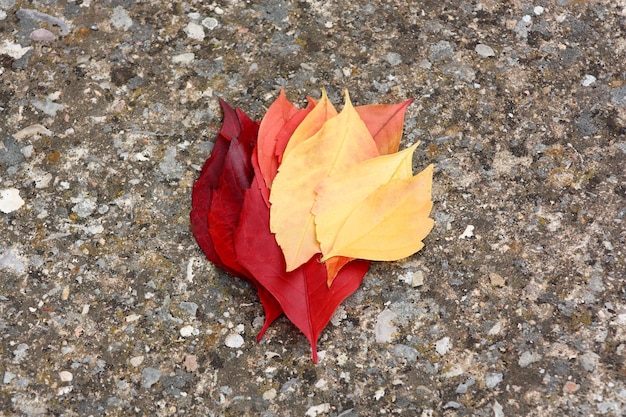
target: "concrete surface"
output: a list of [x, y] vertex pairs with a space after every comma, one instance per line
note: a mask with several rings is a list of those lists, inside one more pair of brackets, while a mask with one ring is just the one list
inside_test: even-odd
[[[339, 1], [258, 1], [0, 0], [0, 416], [231, 416], [250, 415], [273, 416], [619, 416], [626, 407], [626, 227], [626, 3], [622, 1]], [[416, 169], [435, 162], [435, 228], [422, 251], [406, 261], [373, 265], [362, 288], [345, 302], [319, 340], [320, 364], [310, 362], [308, 341], [286, 320], [280, 318], [259, 345], [253, 341], [263, 319], [254, 291], [208, 264], [189, 231], [190, 191], [221, 121], [218, 96], [258, 119], [283, 87], [291, 100], [303, 105], [307, 94], [317, 97], [323, 85], [337, 104], [346, 86], [356, 104], [417, 99], [408, 111], [404, 144], [422, 140], [415, 162]]]

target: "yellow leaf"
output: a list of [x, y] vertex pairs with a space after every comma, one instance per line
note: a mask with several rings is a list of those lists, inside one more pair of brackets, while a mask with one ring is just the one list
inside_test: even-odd
[[315, 216], [316, 234], [325, 260], [337, 256], [386, 261], [402, 259], [420, 250], [423, 246], [422, 240], [429, 233], [433, 226], [433, 220], [428, 217], [432, 206], [431, 195], [433, 166], [431, 165], [414, 177], [411, 176], [412, 154], [417, 144], [396, 154], [380, 156], [355, 165], [324, 180], [316, 189], [318, 195], [312, 210]]
[[[276, 235], [276, 239], [284, 254], [288, 271], [293, 270], [310, 259], [315, 254], [321, 251], [316, 237], [314, 219], [311, 211], [316, 195], [315, 190], [318, 184], [328, 176], [365, 160], [378, 156], [378, 151], [375, 143], [367, 128], [354, 109], [346, 92], [345, 105], [340, 114], [327, 120], [318, 132], [298, 145], [284, 158], [273, 183], [270, 195], [271, 208], [270, 219], [270, 229]], [[312, 112], [320, 106], [321, 101]]]
[[327, 178], [318, 185], [315, 190], [317, 195], [312, 211], [315, 217], [316, 233], [323, 255], [329, 253], [334, 240], [334, 236], [340, 229], [357, 204], [362, 203], [366, 198], [380, 187], [393, 179], [404, 179], [412, 177], [412, 155], [419, 143], [400, 152], [381, 156], [367, 160], [357, 165], [352, 166]]
[[328, 98], [325, 89], [322, 89], [322, 96], [319, 102], [315, 105], [314, 109], [310, 112], [298, 126], [290, 138], [288, 143], [283, 153], [282, 157], [283, 161], [293, 149], [306, 140], [310, 138], [319, 131], [327, 120], [338, 115], [336, 110]]

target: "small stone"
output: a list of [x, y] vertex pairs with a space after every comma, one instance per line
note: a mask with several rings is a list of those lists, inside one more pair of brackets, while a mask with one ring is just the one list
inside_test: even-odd
[[541, 6], [535, 6], [533, 9], [534, 14], [538, 16], [542, 14], [543, 13], [545, 9]]
[[397, 332], [397, 328], [390, 323], [398, 316], [394, 312], [388, 309], [385, 309], [378, 315], [375, 327], [375, 339], [377, 343], [387, 343], [391, 342], [393, 335]]
[[391, 52], [387, 53], [386, 58], [387, 62], [393, 67], [394, 67], [402, 63], [402, 56], [398, 53], [394, 52]]
[[39, 28], [39, 29], [34, 30], [29, 36], [30, 39], [34, 41], [52, 42], [56, 40], [56, 36], [51, 32], [48, 30], [43, 28]]
[[495, 52], [494, 51], [490, 46], [483, 44], [477, 44], [475, 48], [475, 50], [480, 56], [484, 57], [488, 57], [495, 56]]
[[188, 325], [181, 328], [180, 331], [181, 336], [186, 338], [192, 336], [197, 335], [199, 334], [199, 330], [190, 325]]
[[62, 371], [60, 372], [59, 373], [59, 377], [62, 382], [71, 382], [73, 379], [73, 375], [71, 372], [67, 371]]
[[395, 356], [405, 358], [409, 362], [415, 362], [418, 357], [418, 352], [415, 348], [402, 344], [397, 344], [394, 348], [393, 352]]
[[576, 392], [580, 389], [580, 385], [575, 383], [571, 381], [567, 381], [564, 385], [563, 389], [564, 393], [569, 394], [573, 394]]
[[144, 360], [144, 356], [135, 356], [130, 359], [130, 363], [133, 367], [137, 367], [141, 365], [142, 364]]
[[151, 388], [154, 384], [158, 382], [161, 376], [161, 371], [155, 368], [150, 367], [143, 369], [142, 376], [142, 381], [143, 379], [142, 386], [144, 388]]
[[501, 373], [493, 373], [491, 374], [487, 374], [485, 377], [485, 383], [487, 387], [487, 388], [491, 389], [496, 387], [503, 379], [503, 374]]
[[22, 58], [32, 47], [23, 47], [18, 44], [8, 40], [3, 40], [5, 41], [0, 45], [0, 55], [7, 55], [12, 58], [16, 60]]
[[133, 22], [128, 13], [122, 6], [118, 6], [114, 8], [113, 13], [110, 19], [110, 21], [114, 28], [125, 31], [129, 30], [133, 23]]
[[499, 404], [497, 400], [495, 401], [494, 402], [493, 407], [494, 417], [504, 417], [503, 407]]
[[0, 211], [6, 214], [10, 213], [17, 210], [23, 206], [25, 202], [19, 195], [19, 190], [13, 188], [8, 189], [0, 190]]
[[521, 354], [521, 355], [518, 361], [519, 366], [522, 368], [528, 367], [531, 364], [539, 361], [543, 358], [540, 354], [532, 352], [526, 351]]
[[470, 238], [474, 236], [473, 231], [475, 227], [472, 225], [467, 225], [465, 230], [464, 231], [459, 237], [459, 239], [466, 239]]
[[421, 271], [415, 271], [412, 276], [412, 278], [411, 283], [412, 287], [418, 287], [423, 285], [424, 283], [424, 273]]
[[496, 273], [490, 273], [489, 275], [491, 284], [494, 286], [499, 287], [504, 287], [505, 283], [505, 282], [504, 278], [500, 275]]
[[600, 356], [593, 352], [587, 352], [579, 357], [579, 362], [583, 369], [589, 372], [593, 372], [597, 366]]
[[226, 338], [225, 340], [225, 344], [227, 347], [234, 348], [239, 348], [243, 346], [244, 344], [244, 340], [242, 336], [238, 334], [234, 333], [230, 333]]
[[5, 384], [9, 384], [17, 375], [11, 372], [7, 371], [5, 371], [3, 379], [3, 383]]
[[582, 86], [586, 87], [591, 85], [592, 84], [597, 80], [595, 76], [588, 74], [587, 73], [584, 77], [583, 81], [581, 82]]
[[276, 389], [272, 388], [267, 391], [264, 392], [262, 396], [264, 400], [266, 400], [270, 401], [276, 398], [277, 394], [277, 393]]
[[330, 404], [328, 403], [323, 403], [323, 404], [312, 406], [306, 411], [305, 416], [310, 417], [315, 417], [319, 415], [328, 413], [330, 410]]
[[216, 28], [219, 24], [218, 20], [214, 18], [210, 17], [206, 17], [208, 18], [203, 19], [201, 23], [202, 23], [202, 27], [203, 26], [209, 30], [212, 30]]
[[473, 386], [475, 383], [475, 378], [470, 378], [469, 380], [464, 383], [459, 384], [456, 389], [456, 393], [459, 394], [463, 394], [467, 393], [469, 387]]
[[199, 24], [192, 22], [190, 22], [184, 29], [184, 31], [187, 35], [189, 38], [200, 41], [204, 39], [205, 36], [203, 27]]
[[185, 357], [183, 367], [189, 372], [194, 372], [198, 369], [197, 356], [195, 355], [186, 355]]
[[179, 305], [180, 308], [188, 314], [193, 317], [195, 317], [197, 313], [198, 308], [198, 304], [197, 304], [193, 302], [181, 302]]
[[175, 64], [186, 65], [191, 63], [195, 58], [195, 54], [191, 52], [189, 53], [184, 53], [176, 55], [172, 57], [172, 62]]
[[451, 345], [450, 338], [448, 337], [444, 337], [436, 342], [435, 345], [435, 349], [439, 355], [443, 356], [444, 355], [450, 350], [452, 346]]
[[57, 112], [64, 110], [65, 106], [61, 104], [56, 103], [48, 99], [44, 101], [38, 100], [32, 100], [31, 103], [35, 108], [41, 111], [45, 114], [49, 116], [55, 117]]

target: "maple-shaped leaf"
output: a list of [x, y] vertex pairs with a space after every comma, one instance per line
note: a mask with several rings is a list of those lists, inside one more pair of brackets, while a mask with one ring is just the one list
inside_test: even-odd
[[211, 154], [193, 188], [192, 197], [192, 210], [190, 214], [191, 228], [195, 238], [209, 260], [232, 275], [248, 281], [256, 288], [265, 312], [265, 323], [259, 334], [260, 339], [268, 326], [283, 313], [280, 305], [274, 297], [258, 283], [252, 274], [238, 263], [235, 254], [233, 237], [240, 218], [240, 214], [244, 196], [252, 181], [253, 173], [250, 156], [257, 137], [258, 124], [249, 119], [240, 109], [235, 110], [222, 100], [220, 100], [224, 113], [224, 121]]
[[246, 193], [240, 222], [235, 238], [235, 246], [239, 262], [254, 274], [256, 280], [278, 300], [286, 316], [304, 333], [311, 345], [313, 362], [317, 362], [317, 341], [321, 332], [329, 322], [338, 305], [358, 288], [369, 267], [369, 262], [360, 260], [351, 262], [339, 272], [331, 289], [327, 287], [326, 282], [327, 274], [325, 264], [319, 261], [319, 254], [314, 256], [298, 268], [290, 272], [286, 272], [286, 266], [282, 252], [269, 228], [270, 211], [264, 201], [260, 187], [257, 183], [259, 179], [255, 177], [252, 185]]
[[312, 209], [315, 219], [317, 236], [325, 259], [338, 256], [387, 261], [402, 259], [420, 250], [423, 246], [422, 241], [433, 227], [433, 221], [429, 216], [432, 206], [431, 196], [433, 165], [429, 166], [416, 176], [412, 176], [412, 155], [418, 143], [400, 152], [377, 157], [349, 167], [322, 181], [316, 189], [317, 195], [316, 202]]
[[[371, 158], [378, 156], [378, 150], [372, 136], [352, 105], [346, 91], [346, 104], [338, 115], [327, 120], [313, 136], [299, 144], [288, 155], [286, 150], [282, 163], [274, 180], [270, 195], [271, 208], [270, 229], [276, 235], [276, 239], [284, 254], [288, 271], [292, 271], [321, 251], [315, 233], [315, 227], [313, 215], [311, 211], [316, 196], [315, 189], [320, 182], [327, 177], [350, 166]], [[322, 105], [322, 99], [304, 120], [303, 125]]]

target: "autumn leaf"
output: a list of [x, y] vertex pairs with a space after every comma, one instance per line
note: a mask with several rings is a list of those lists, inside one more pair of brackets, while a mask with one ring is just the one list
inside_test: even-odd
[[253, 174], [250, 156], [257, 137], [258, 124], [252, 121], [239, 109], [235, 110], [220, 99], [224, 114], [224, 121], [211, 154], [204, 166], [199, 178], [194, 185], [192, 195], [192, 210], [190, 214], [191, 229], [196, 240], [209, 260], [232, 275], [248, 281], [256, 288], [265, 312], [265, 323], [259, 334], [259, 340], [269, 325], [283, 313], [280, 305], [274, 297], [257, 282], [253, 275], [238, 262], [235, 254], [233, 237], [240, 219], [240, 214], [245, 192], [250, 186]]
[[233, 109], [220, 99], [224, 114], [224, 121], [213, 150], [194, 186], [192, 194], [191, 228], [198, 243], [211, 261], [228, 272], [251, 283], [257, 291], [265, 312], [265, 322], [258, 336], [258, 341], [273, 321], [283, 312], [303, 333], [311, 343], [313, 361], [317, 361], [317, 341], [338, 305], [358, 288], [369, 267], [369, 260], [396, 260], [411, 255], [422, 248], [423, 240], [433, 227], [431, 194], [433, 165], [413, 177], [412, 156], [417, 144], [398, 153], [406, 109], [412, 100], [397, 104], [353, 106], [347, 93], [344, 108], [338, 113], [323, 90], [319, 103], [309, 98], [309, 106], [300, 110], [288, 101], [282, 91], [259, 126], [238, 109]]
[[294, 149], [303, 142], [317, 133], [322, 127], [326, 121], [336, 116], [337, 112], [327, 96], [325, 89], [322, 89], [322, 97], [312, 110], [301, 122], [290, 137], [281, 157], [281, 161]]
[[[270, 230], [276, 234], [276, 239], [284, 254], [288, 271], [292, 271], [307, 261], [321, 250], [315, 232], [314, 218], [311, 212], [316, 196], [315, 189], [322, 180], [338, 171], [368, 159], [378, 156], [376, 145], [369, 131], [354, 109], [346, 91], [346, 102], [342, 112], [323, 123], [321, 129], [311, 137], [297, 145], [288, 155], [286, 150], [282, 163], [274, 180], [270, 194], [271, 211], [270, 222]], [[322, 99], [302, 123], [314, 115], [322, 103]]]
[[412, 103], [415, 99], [410, 99], [398, 104], [374, 104], [354, 107], [372, 135], [381, 155], [393, 153], [398, 151], [403, 129], [405, 112], [408, 105]]
[[324, 256], [323, 260], [337, 256], [386, 261], [402, 259], [420, 250], [423, 246], [422, 240], [429, 233], [433, 226], [433, 220], [428, 217], [432, 207], [431, 194], [433, 166], [431, 165], [416, 176], [412, 176], [412, 155], [418, 143], [400, 152], [377, 157], [349, 167], [323, 180], [316, 188], [317, 196], [315, 204], [312, 209], [315, 219], [317, 236]]
[[211, 262], [235, 276], [243, 278], [241, 274], [224, 263], [217, 254], [213, 241], [209, 233], [208, 224], [208, 215], [213, 198], [214, 192], [218, 185], [219, 180], [232, 137], [238, 137], [241, 130], [239, 119], [235, 110], [224, 101], [220, 99], [220, 104], [223, 110], [224, 116], [222, 128], [218, 134], [210, 156], [205, 163], [199, 177], [194, 185], [192, 193], [192, 209], [190, 213], [191, 230], [198, 244]]
[[246, 268], [254, 273], [255, 279], [277, 299], [286, 315], [303, 333], [311, 344], [313, 361], [317, 363], [317, 341], [321, 332], [329, 322], [338, 305], [358, 288], [369, 267], [369, 262], [360, 260], [352, 262], [344, 267], [337, 276], [331, 289], [325, 283], [327, 275], [325, 264], [319, 261], [319, 254], [315, 255], [295, 270], [288, 273], [282, 252], [269, 228], [270, 210], [265, 204], [261, 191], [260, 180], [256, 177], [246, 194], [242, 210], [241, 220], [235, 236], [235, 248], [238, 255], [238, 261]]
[[278, 167], [279, 162], [276, 153], [276, 141], [279, 133], [287, 123], [298, 111], [296, 107], [288, 101], [282, 89], [279, 96], [268, 109], [259, 126], [257, 149], [257, 156], [259, 171], [264, 181], [267, 188], [269, 189]]

